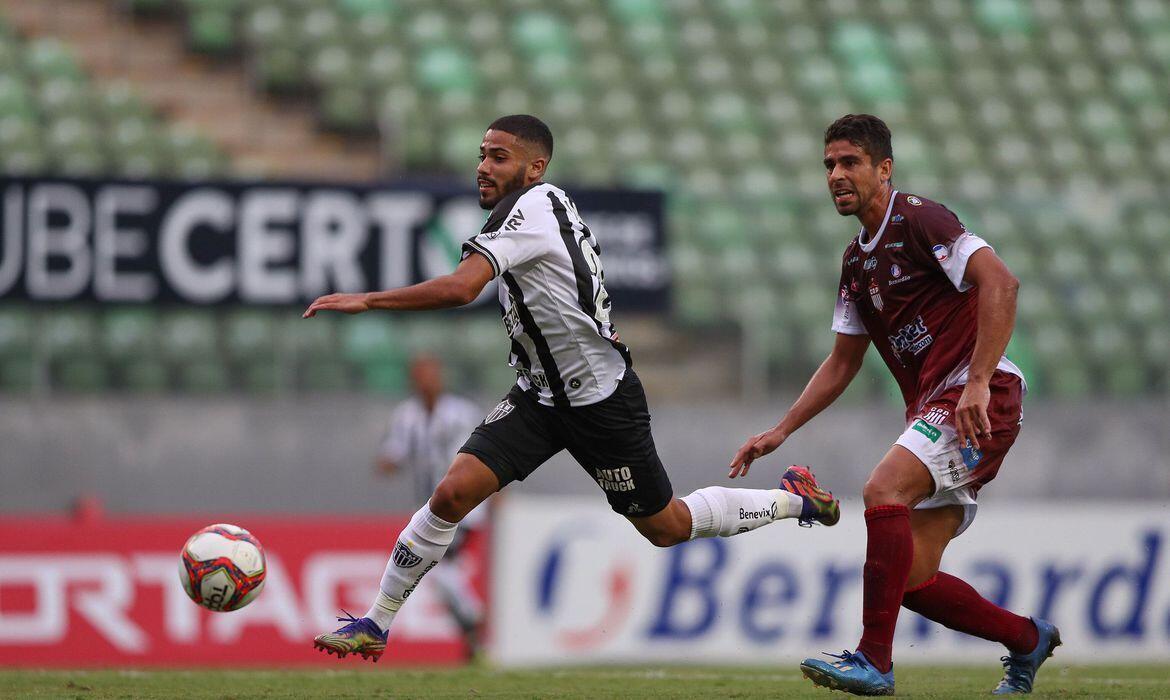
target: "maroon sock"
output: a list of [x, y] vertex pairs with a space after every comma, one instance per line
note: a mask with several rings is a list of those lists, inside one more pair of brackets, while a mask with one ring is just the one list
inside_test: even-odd
[[985, 599], [972, 587], [962, 580], [943, 572], [938, 572], [935, 576], [922, 584], [906, 591], [902, 603], [906, 608], [949, 628], [984, 639], [1001, 643], [1015, 654], [1024, 654], [1032, 652], [1038, 643], [1038, 632], [1032, 621], [1002, 608]]
[[869, 508], [864, 513], [868, 531], [866, 559], [863, 571], [863, 635], [858, 648], [875, 667], [883, 673], [888, 671], [892, 664], [892, 642], [897, 618], [913, 557], [913, 542], [909, 518], [909, 509], [903, 505], [886, 505]]

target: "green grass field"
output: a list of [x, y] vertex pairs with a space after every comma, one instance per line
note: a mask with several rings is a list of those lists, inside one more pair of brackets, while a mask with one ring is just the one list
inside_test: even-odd
[[[125, 670], [95, 671], [0, 671], [0, 698], [217, 698], [239, 700], [252, 698], [542, 698], [780, 698], [784, 700], [843, 698], [847, 696], [814, 687], [794, 670], [783, 668], [750, 668], [641, 667], [501, 671], [477, 668], [434, 671], [341, 670], [337, 671], [147, 671]], [[1170, 698], [1170, 666], [1046, 666], [1039, 676], [1035, 698]], [[996, 669], [988, 667], [909, 667], [898, 670], [899, 696], [921, 698], [985, 697], [1000, 677]]]

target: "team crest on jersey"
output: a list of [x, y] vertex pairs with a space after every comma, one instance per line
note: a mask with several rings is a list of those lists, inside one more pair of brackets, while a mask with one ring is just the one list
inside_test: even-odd
[[404, 543], [400, 541], [396, 545], [393, 551], [392, 558], [395, 565], [401, 568], [411, 568], [418, 565], [422, 560], [421, 556], [416, 554]]
[[891, 265], [890, 271], [891, 277], [897, 278], [902, 276], [902, 271], [899, 265], [895, 263]]
[[514, 404], [508, 399], [504, 399], [485, 417], [484, 422], [485, 425], [501, 419], [509, 415], [515, 408]]
[[923, 203], [921, 199], [915, 196], [911, 195], [907, 197], [906, 201], [913, 206], [921, 206]]
[[937, 261], [941, 263], [947, 260], [949, 256], [949, 252], [946, 246], [939, 244], [932, 247], [932, 252]]
[[879, 311], [883, 310], [883, 302], [880, 295], [880, 289], [876, 278], [871, 278], [868, 291], [875, 309]]

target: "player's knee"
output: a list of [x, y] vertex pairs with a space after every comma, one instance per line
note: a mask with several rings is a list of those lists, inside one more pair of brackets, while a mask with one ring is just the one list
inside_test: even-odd
[[880, 479], [870, 478], [863, 488], [863, 500], [866, 508], [888, 505], [906, 504], [905, 498], [906, 494], [902, 494], [898, 489]]
[[454, 479], [444, 478], [437, 485], [430, 500], [430, 507], [432, 512], [439, 517], [450, 522], [459, 522], [476, 504], [469, 502], [472, 500], [466, 490]]
[[685, 537], [679, 532], [664, 530], [660, 531], [642, 533], [649, 542], [656, 547], [665, 548], [671, 547], [686, 541], [689, 539], [689, 532]]

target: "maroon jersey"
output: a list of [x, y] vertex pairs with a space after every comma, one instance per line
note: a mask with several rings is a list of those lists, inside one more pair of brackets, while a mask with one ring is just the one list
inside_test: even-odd
[[[894, 191], [881, 227], [872, 236], [863, 229], [844, 252], [841, 281], [832, 330], [849, 335], [868, 335], [898, 382], [909, 416], [950, 387], [965, 384], [976, 339], [977, 295], [969, 293], [970, 285], [962, 281], [970, 255], [989, 244], [966, 229], [952, 212], [936, 202]], [[1020, 370], [1004, 356], [996, 369], [1023, 378]]]

